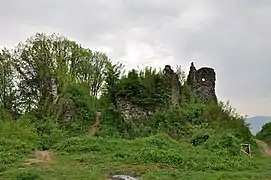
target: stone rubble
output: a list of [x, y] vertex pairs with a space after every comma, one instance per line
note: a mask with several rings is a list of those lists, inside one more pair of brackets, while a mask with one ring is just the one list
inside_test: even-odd
[[115, 175], [111, 176], [108, 180], [139, 180], [141, 179], [133, 177], [126, 175]]

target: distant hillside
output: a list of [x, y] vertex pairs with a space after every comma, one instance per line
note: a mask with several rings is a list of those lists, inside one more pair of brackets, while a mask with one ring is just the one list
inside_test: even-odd
[[252, 117], [246, 119], [248, 120], [246, 120], [250, 125], [251, 130], [253, 134], [255, 134], [261, 130], [262, 125], [263, 125], [268, 122], [271, 121], [271, 116], [256, 116]]

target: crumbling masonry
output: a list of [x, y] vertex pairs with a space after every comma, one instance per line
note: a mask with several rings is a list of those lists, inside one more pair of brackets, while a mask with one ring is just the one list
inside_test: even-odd
[[[212, 101], [217, 103], [217, 98], [215, 92], [215, 87], [216, 75], [214, 69], [207, 67], [203, 67], [197, 70], [192, 61], [187, 81], [187, 83], [191, 88], [191, 89], [195, 94], [198, 99], [204, 102], [208, 102]], [[117, 100], [117, 106], [121, 113], [123, 118], [126, 120], [133, 119], [145, 119], [153, 113], [148, 111], [141, 107], [130, 102], [129, 100], [119, 97]], [[173, 71], [170, 65], [166, 65], [164, 69], [164, 75], [166, 79], [167, 86], [169, 90], [170, 99], [170, 103], [176, 105], [180, 104], [182, 96], [182, 91], [181, 93], [182, 86], [179, 80], [178, 74]]]
[[164, 73], [166, 78], [167, 85], [170, 90], [170, 94], [171, 104], [172, 104], [176, 105], [180, 103], [181, 95], [181, 90], [180, 92], [181, 87], [181, 83], [180, 83], [178, 75], [172, 70], [170, 65], [166, 65], [164, 69]]
[[193, 62], [192, 62], [190, 67], [189, 76], [188, 74], [187, 84], [190, 85], [190, 86], [195, 93], [197, 97], [198, 98], [203, 101], [205, 102], [210, 101], [217, 102], [217, 97], [215, 92], [215, 88], [216, 74], [214, 70], [214, 69], [207, 67], [203, 67], [197, 70], [196, 69]]

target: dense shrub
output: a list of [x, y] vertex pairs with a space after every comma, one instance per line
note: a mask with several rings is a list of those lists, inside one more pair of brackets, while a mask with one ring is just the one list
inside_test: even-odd
[[37, 132], [39, 136], [38, 146], [37, 147], [38, 149], [47, 150], [51, 148], [51, 146], [60, 141], [64, 138], [66, 134], [60, 126], [55, 122], [51, 119], [44, 119], [40, 122], [37, 122], [36, 124]]
[[[159, 110], [154, 113], [149, 119], [143, 120], [132, 120], [124, 122], [120, 122], [119, 131], [122, 136], [129, 139], [139, 137], [144, 137], [159, 133], [165, 133], [176, 139], [193, 137], [192, 138], [196, 139], [194, 131], [195, 127], [197, 132], [212, 129], [216, 130], [220, 133], [225, 132], [223, 133], [229, 132], [241, 141], [252, 142], [252, 135], [250, 131], [248, 126], [244, 123], [244, 118], [230, 114], [227, 111], [228, 106], [212, 104], [207, 104], [199, 102], [193, 102], [189, 103], [182, 103], [181, 106], [170, 106], [163, 110]], [[197, 134], [200, 136], [203, 136], [207, 134]]]
[[258, 139], [263, 140], [268, 143], [271, 144], [271, 122], [269, 122], [263, 125], [261, 130], [259, 130], [261, 131], [257, 133], [256, 136]]
[[66, 86], [63, 90], [62, 94], [62, 98], [64, 101], [68, 99], [70, 99], [74, 102], [75, 108], [75, 120], [79, 123], [86, 124], [84, 125], [89, 124], [93, 122], [95, 118], [95, 113], [94, 113], [96, 102], [95, 103], [95, 98], [90, 95], [89, 93], [89, 89], [87, 85], [83, 83], [71, 83], [67, 85]]
[[17, 161], [22, 157], [28, 153], [37, 146], [38, 138], [37, 129], [36, 129], [34, 124], [31, 123], [29, 119], [32, 118], [28, 116], [24, 116], [19, 119], [15, 121], [10, 119], [4, 120], [0, 120], [0, 171], [4, 171], [8, 166], [9, 165]]
[[16, 176], [16, 180], [41, 180], [43, 179], [39, 173], [32, 171], [22, 171], [24, 172], [19, 172]]
[[137, 104], [146, 109], [153, 110], [160, 107], [164, 107], [167, 103], [168, 99], [168, 90], [166, 84], [165, 79], [162, 73], [158, 72], [156, 72], [155, 68], [154, 70], [146, 68], [145, 71], [138, 72], [135, 70], [130, 71], [127, 76], [122, 77], [119, 81], [116, 87], [118, 90], [116, 96], [122, 97], [128, 99], [132, 102], [132, 103]]

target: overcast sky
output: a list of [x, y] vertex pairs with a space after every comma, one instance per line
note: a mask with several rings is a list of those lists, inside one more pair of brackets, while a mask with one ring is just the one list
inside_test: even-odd
[[38, 32], [51, 33], [59, 33], [91, 49], [106, 52], [113, 61], [123, 62], [128, 68], [149, 65], [163, 67], [168, 63], [172, 66], [181, 65], [188, 72], [190, 63], [194, 61], [196, 67], [209, 66], [215, 69], [217, 76], [216, 90], [218, 98], [225, 101], [229, 100], [232, 106], [243, 115], [271, 115], [271, 70], [271, 0], [265, 0], [75, 0], [26, 0], [22, 1], [14, 0], [0, 0], [1, 4], [0, 19], [0, 47], [14, 47], [17, 43]]

